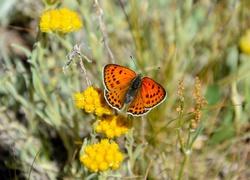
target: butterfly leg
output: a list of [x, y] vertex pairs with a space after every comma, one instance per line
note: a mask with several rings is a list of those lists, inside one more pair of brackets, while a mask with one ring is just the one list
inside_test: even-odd
[[118, 110], [116, 109], [114, 109], [114, 113], [116, 117], [118, 114]]

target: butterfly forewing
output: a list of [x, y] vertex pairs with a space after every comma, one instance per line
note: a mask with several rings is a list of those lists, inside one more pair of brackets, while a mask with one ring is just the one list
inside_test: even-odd
[[119, 110], [124, 106], [126, 95], [131, 83], [136, 76], [135, 72], [125, 67], [114, 64], [109, 64], [103, 67], [103, 81], [106, 91], [105, 89], [104, 95], [107, 102], [108, 102], [110, 106]]
[[122, 88], [130, 86], [130, 84], [135, 77], [136, 77], [136, 73], [133, 71], [125, 67], [114, 64], [107, 64], [103, 69], [103, 80], [106, 90], [110, 91], [115, 90], [119, 90], [119, 88]]
[[146, 108], [150, 108], [150, 109], [160, 104], [165, 99], [167, 95], [165, 89], [159, 84], [150, 78], [146, 77], [145, 76], [142, 80], [142, 84], [140, 89], [142, 97], [143, 105]]

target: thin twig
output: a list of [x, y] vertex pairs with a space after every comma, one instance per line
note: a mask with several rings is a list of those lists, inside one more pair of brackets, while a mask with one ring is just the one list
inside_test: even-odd
[[[131, 24], [128, 16], [126, 12], [125, 11], [124, 5], [123, 4], [121, 0], [119, 0], [119, 2], [121, 6], [123, 12], [126, 18], [126, 20], [129, 26], [129, 28], [131, 32], [134, 42], [137, 42], [136, 41], [135, 34], [134, 36], [133, 29], [132, 24]], [[138, 45], [135, 43], [136, 47]]]
[[63, 67], [63, 72], [66, 73], [65, 71], [72, 62], [74, 64], [72, 65], [77, 65], [74, 61], [74, 57], [77, 55], [80, 61], [80, 63], [79, 64], [83, 74], [84, 74], [86, 81], [87, 85], [90, 86], [91, 84], [91, 82], [87, 75], [87, 72], [84, 66], [82, 57], [86, 60], [91, 63], [93, 61], [88, 58], [88, 57], [81, 53], [81, 49], [84, 44], [85, 43], [81, 43], [78, 47], [78, 45], [75, 45], [68, 55], [66, 57], [68, 60], [64, 66]]
[[106, 29], [104, 22], [104, 19], [103, 12], [102, 8], [100, 8], [98, 0], [95, 0], [95, 5], [94, 5], [96, 9], [96, 12], [98, 16], [100, 29], [102, 34], [104, 44], [108, 52], [108, 54], [111, 59], [112, 63], [115, 63], [114, 55], [113, 54], [109, 47], [107, 40], [107, 36]]
[[28, 179], [30, 179], [32, 170], [33, 168], [33, 166], [37, 157], [41, 151], [41, 149], [39, 149], [39, 150], [35, 156], [35, 158], [33, 160], [30, 170], [28, 175]]
[[148, 175], [150, 167], [151, 167], [154, 160], [155, 159], [151, 159], [145, 174], [144, 179], [145, 180], [147, 180]]
[[80, 66], [84, 75], [86, 79], [87, 85], [90, 86], [91, 84], [91, 82], [87, 75], [87, 72], [85, 68], [83, 63], [82, 58], [79, 57], [80, 61]]

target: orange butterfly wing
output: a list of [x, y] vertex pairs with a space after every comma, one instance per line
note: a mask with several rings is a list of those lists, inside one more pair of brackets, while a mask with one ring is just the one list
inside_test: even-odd
[[150, 109], [151, 109], [157, 106], [164, 101], [167, 95], [167, 94], [164, 88], [159, 84], [152, 79], [147, 77], [144, 77], [142, 80], [142, 84], [140, 90], [142, 95], [143, 103], [144, 107]]
[[127, 114], [130, 114], [134, 116], [141, 116], [149, 112], [149, 110], [144, 107], [143, 102], [142, 95], [140, 89], [139, 89], [133, 100], [130, 104], [127, 110]]
[[127, 110], [128, 114], [130, 114], [136, 116], [140, 116], [146, 114], [153, 108], [157, 106], [162, 102], [164, 101], [167, 95], [165, 89], [159, 84], [150, 78], [146, 77], [145, 76], [142, 80], [142, 83], [140, 87], [137, 92], [136, 96], [135, 97], [129, 106]]
[[114, 64], [109, 64], [103, 67], [103, 81], [105, 88], [104, 96], [106, 100], [109, 104], [110, 106], [119, 110], [124, 106], [124, 105], [126, 94], [129, 88], [131, 83], [136, 76], [135, 72], [125, 67]]
[[104, 94], [104, 96], [109, 105], [114, 108], [118, 110], [122, 109], [123, 105], [124, 106], [126, 94], [128, 89], [130, 88], [128, 87], [126, 87], [121, 90], [115, 91], [117, 90], [111, 91], [106, 91], [105, 89]]

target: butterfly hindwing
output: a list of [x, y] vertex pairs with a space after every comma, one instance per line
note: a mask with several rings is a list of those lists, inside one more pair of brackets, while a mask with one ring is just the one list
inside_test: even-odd
[[106, 91], [105, 89], [104, 94], [105, 92], [104, 96], [109, 105], [114, 108], [118, 110], [122, 109], [122, 108], [124, 105], [125, 101], [126, 93], [129, 87], [130, 86], [122, 88], [122, 90], [120, 90]]
[[125, 67], [114, 64], [109, 64], [103, 67], [103, 82], [106, 89], [106, 90], [110, 91], [115, 90], [119, 90], [119, 88], [128, 87], [132, 81], [136, 76], [136, 73], [133, 71]]
[[150, 110], [146, 109], [143, 105], [143, 102], [142, 95], [140, 90], [138, 90], [137, 93], [127, 109], [127, 114], [130, 114], [136, 116], [141, 116], [147, 113]]
[[150, 78], [146, 77], [145, 76], [142, 80], [142, 83], [140, 89], [142, 97], [143, 105], [145, 108], [149, 108], [150, 109], [158, 105], [166, 99], [167, 94], [164, 88], [159, 84]]
[[114, 64], [109, 64], [103, 67], [103, 82], [106, 90], [104, 95], [107, 102], [108, 102], [110, 106], [119, 110], [124, 106], [125, 98], [126, 98], [126, 94], [129, 88], [131, 83], [136, 76], [135, 72], [125, 67]]

